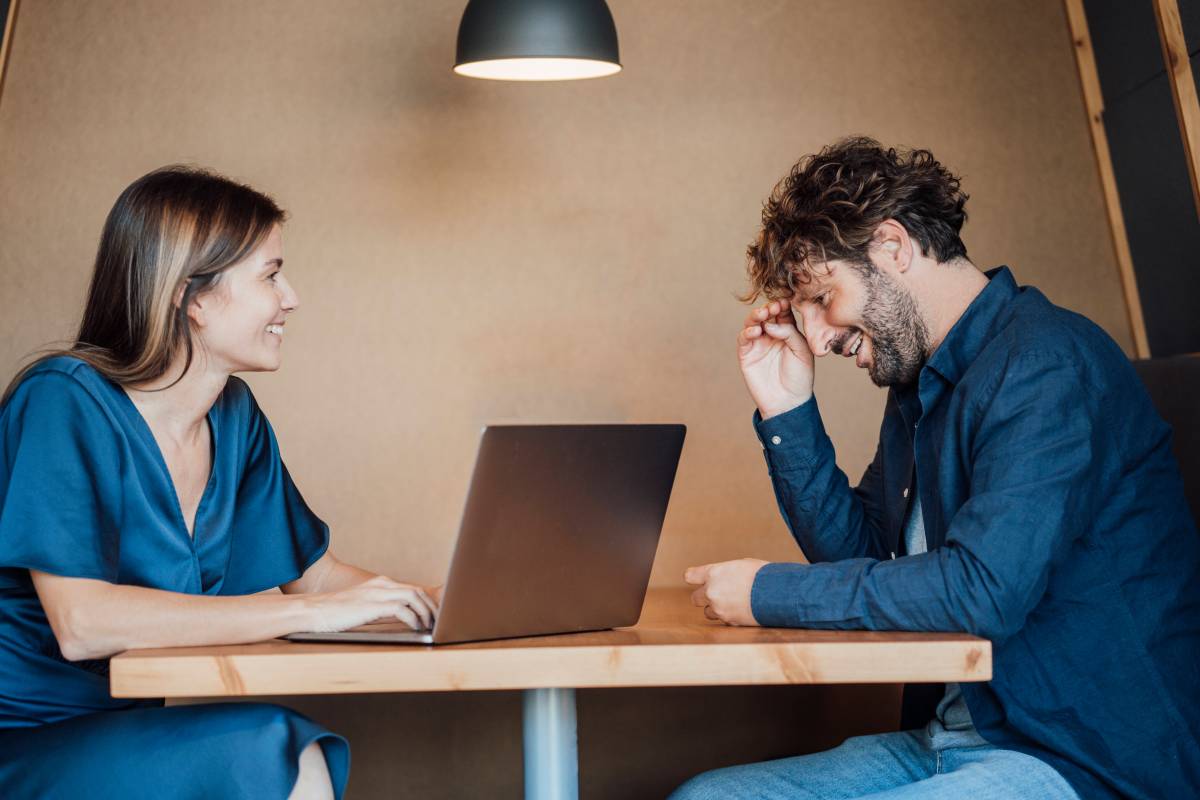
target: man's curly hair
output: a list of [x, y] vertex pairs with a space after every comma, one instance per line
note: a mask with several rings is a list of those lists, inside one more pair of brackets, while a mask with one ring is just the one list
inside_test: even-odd
[[935, 257], [939, 263], [967, 256], [959, 233], [967, 217], [964, 207], [969, 196], [960, 190], [960, 179], [940, 164], [929, 150], [884, 148], [876, 140], [865, 137], [851, 137], [828, 146], [819, 153], [803, 157], [774, 189], [763, 209], [761, 232], [748, 249], [749, 290], [743, 299], [751, 301], [764, 294], [768, 299], [789, 298], [830, 260], [845, 260], [858, 264], [869, 263], [867, 253], [878, 225], [890, 218], [900, 223], [926, 254]]

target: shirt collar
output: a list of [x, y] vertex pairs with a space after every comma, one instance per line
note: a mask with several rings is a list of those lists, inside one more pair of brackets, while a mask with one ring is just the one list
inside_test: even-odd
[[990, 281], [956, 322], [927, 362], [922, 372], [931, 369], [952, 385], [956, 384], [992, 338], [995, 329], [1002, 315], [1019, 290], [1014, 278], [1006, 265], [984, 272]]

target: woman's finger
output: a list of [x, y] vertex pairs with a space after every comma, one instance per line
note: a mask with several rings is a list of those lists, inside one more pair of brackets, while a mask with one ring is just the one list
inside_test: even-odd
[[430, 591], [422, 588], [418, 588], [418, 594], [430, 610], [435, 619], [440, 609], [440, 605], [437, 600]]
[[704, 608], [704, 614], [707, 619], [714, 621], [721, 621], [721, 619], [716, 613], [713, 609], [711, 605], [706, 605]]
[[405, 602], [419, 617], [424, 628], [432, 628], [433, 614], [426, 600], [422, 598], [423, 592], [411, 589], [407, 591], [408, 596], [405, 598]]
[[420, 620], [414, 612], [409, 606], [402, 604], [397, 604], [393, 610], [394, 617], [407, 625], [415, 631], [423, 630]]

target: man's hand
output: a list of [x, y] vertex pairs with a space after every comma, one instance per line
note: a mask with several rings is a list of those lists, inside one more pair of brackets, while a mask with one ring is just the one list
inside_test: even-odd
[[747, 558], [693, 567], [686, 570], [684, 576], [686, 583], [700, 587], [692, 593], [692, 604], [703, 608], [707, 618], [736, 626], [757, 626], [751, 607], [751, 590], [757, 571], [768, 562], [757, 559]]
[[814, 372], [814, 356], [798, 328], [788, 300], [776, 300], [752, 310], [738, 336], [738, 358], [746, 385], [763, 418], [768, 419], [795, 408], [808, 400], [813, 394]]

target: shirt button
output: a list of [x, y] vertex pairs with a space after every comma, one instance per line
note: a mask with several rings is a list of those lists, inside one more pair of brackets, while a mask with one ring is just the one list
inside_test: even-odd
[[903, 489], [902, 496], [907, 499], [909, 493], [909, 489], [907, 487]]
[[771, 437], [772, 444], [776, 445], [780, 445], [782, 441], [781, 437], [777, 435]]

